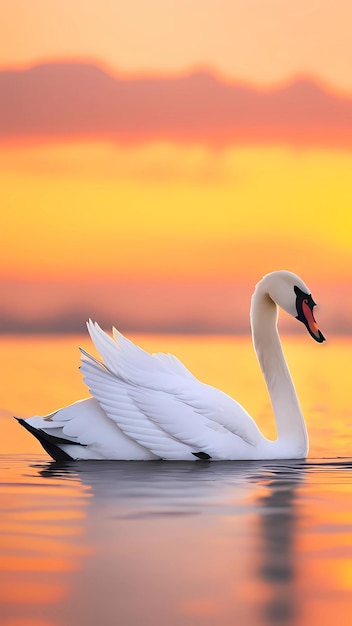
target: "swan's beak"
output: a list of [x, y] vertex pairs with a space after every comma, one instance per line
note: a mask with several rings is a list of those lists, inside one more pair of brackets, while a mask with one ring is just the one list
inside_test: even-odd
[[294, 286], [294, 291], [296, 295], [296, 306], [297, 314], [296, 318], [300, 321], [305, 324], [309, 333], [317, 342], [322, 343], [325, 339], [325, 338], [319, 329], [316, 321], [313, 314], [313, 310], [316, 303], [314, 301], [311, 295], [301, 290], [298, 286]]
[[313, 314], [313, 310], [304, 299], [302, 303], [302, 308], [303, 318], [301, 321], [305, 324], [310, 334], [317, 342], [322, 343], [325, 339], [325, 338], [319, 329], [316, 321]]

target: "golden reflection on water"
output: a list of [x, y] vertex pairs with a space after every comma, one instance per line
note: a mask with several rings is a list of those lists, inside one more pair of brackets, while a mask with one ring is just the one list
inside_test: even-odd
[[46, 480], [41, 477], [40, 482], [33, 477], [31, 468], [19, 457], [14, 458], [3, 455], [1, 465], [0, 496], [1, 506], [0, 529], [0, 594], [2, 626], [29, 626], [34, 623], [40, 626], [56, 626], [56, 620], [43, 618], [53, 605], [63, 602], [71, 591], [73, 573], [82, 567], [82, 561], [90, 554], [90, 550], [82, 541], [84, 525], [86, 500], [89, 490], [81, 485], [80, 480], [72, 481], [66, 485], [61, 480], [53, 478]]
[[352, 556], [352, 462], [212, 463], [133, 463], [95, 462], [71, 463], [64, 466], [45, 461], [44, 456], [34, 464], [24, 457], [3, 457], [0, 466], [1, 498], [4, 492], [7, 499], [2, 507], [1, 536], [0, 600], [5, 626], [27, 626], [37, 618], [48, 626], [68, 626], [118, 623], [122, 626], [156, 623], [229, 626], [238, 623], [250, 626], [309, 626], [313, 623], [330, 624], [333, 618], [347, 624], [352, 620], [351, 590]]
[[[51, 462], [35, 440], [9, 417], [12, 412], [22, 415], [45, 413], [87, 395], [78, 370], [77, 344], [89, 349], [89, 342], [83, 337], [9, 337], [2, 340], [4, 370], [0, 449], [0, 554], [0, 578], [1, 626], [92, 626], [97, 624], [127, 626], [166, 623], [170, 626], [234, 626], [309, 626], [313, 624], [352, 623], [352, 468], [351, 455], [351, 412], [349, 392], [349, 359], [352, 341], [348, 338], [333, 338], [322, 347], [307, 338], [284, 338], [284, 346], [309, 429], [311, 443], [310, 460], [277, 463], [131, 463], [87, 462], [62, 466]], [[273, 420], [267, 394], [248, 338], [160, 337], [138, 336], [138, 343], [147, 349], [175, 352], [198, 377], [223, 389], [241, 401], [268, 435], [274, 436]]]

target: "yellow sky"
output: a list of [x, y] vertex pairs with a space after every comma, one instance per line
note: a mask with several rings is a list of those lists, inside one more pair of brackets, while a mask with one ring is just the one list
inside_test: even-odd
[[[8, 212], [6, 227], [7, 236], [0, 250], [2, 274], [76, 277], [81, 275], [142, 276], [249, 277], [253, 279], [276, 266], [293, 266], [314, 276], [350, 276], [352, 249], [352, 180], [352, 156], [350, 152], [293, 151], [284, 147], [244, 147], [212, 152], [202, 147], [178, 147], [167, 144], [149, 145], [126, 150], [107, 144], [83, 144], [68, 145], [43, 145], [25, 152], [20, 148], [0, 153], [2, 187]], [[330, 257], [329, 265], [325, 262], [327, 253]]]

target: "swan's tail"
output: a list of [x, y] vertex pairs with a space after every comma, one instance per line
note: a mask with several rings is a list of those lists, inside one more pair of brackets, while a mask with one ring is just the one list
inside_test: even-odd
[[20, 418], [15, 417], [19, 424], [31, 433], [40, 443], [46, 452], [56, 461], [69, 461], [74, 459], [60, 447], [60, 444], [67, 444], [74, 445], [74, 442], [57, 436], [51, 435], [47, 433], [41, 429], [38, 429], [29, 424], [27, 420]]

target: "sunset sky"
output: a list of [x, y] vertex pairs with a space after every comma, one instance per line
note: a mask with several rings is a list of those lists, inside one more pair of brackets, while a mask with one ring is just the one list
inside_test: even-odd
[[0, 179], [3, 232], [0, 255], [0, 329], [12, 330], [84, 329], [84, 321], [91, 316], [106, 325], [114, 324], [122, 329], [181, 330], [227, 332], [248, 330], [248, 307], [254, 284], [268, 271], [285, 268], [300, 274], [321, 306], [318, 315], [323, 331], [352, 331], [352, 40], [350, 33], [352, 6], [347, 0], [300, 0], [293, 2], [250, 0], [196, 0], [189, 2], [162, 0], [119, 2], [115, 0], [14, 0], [3, 7], [0, 25]]

